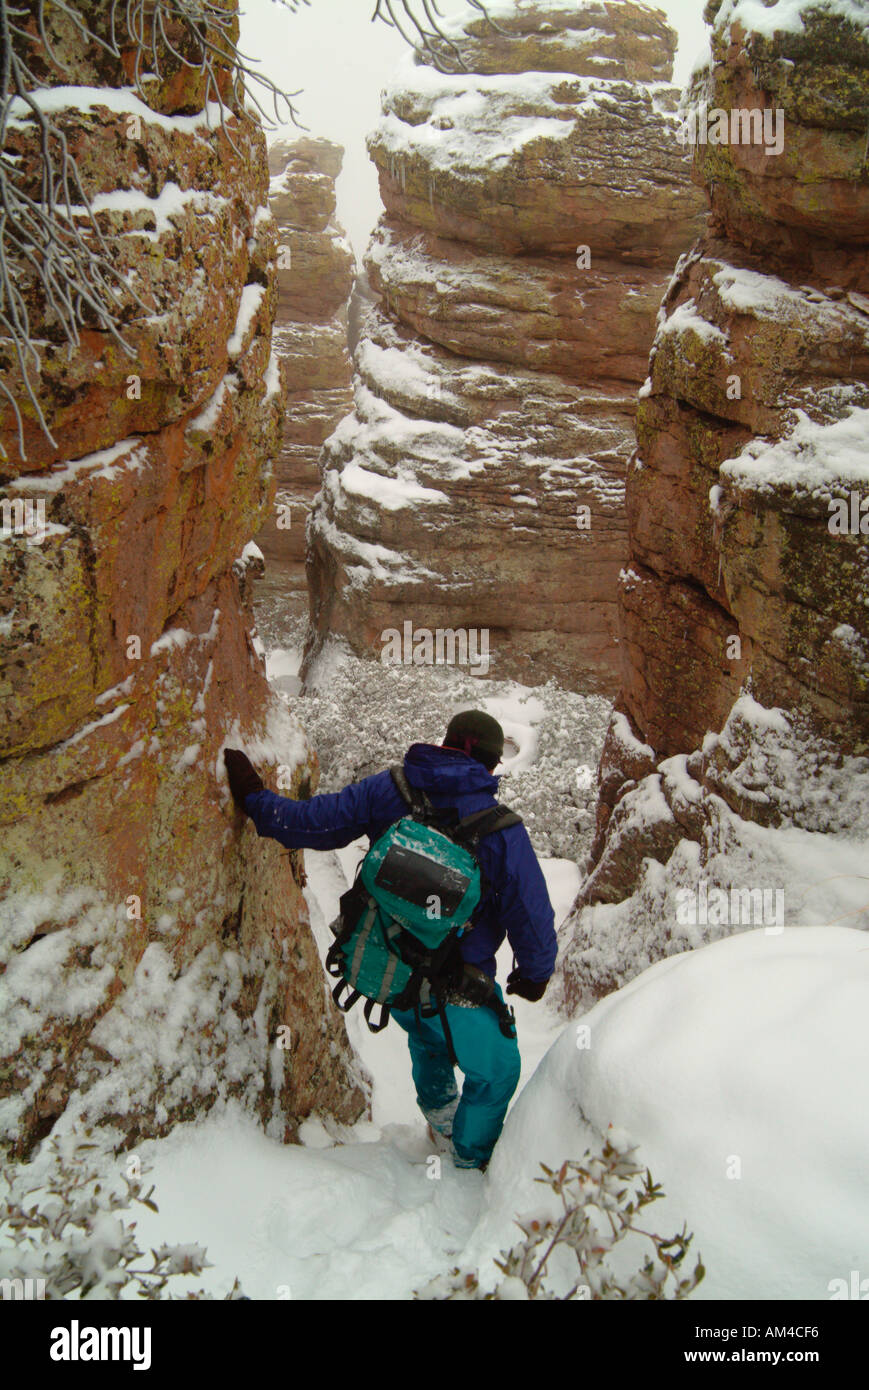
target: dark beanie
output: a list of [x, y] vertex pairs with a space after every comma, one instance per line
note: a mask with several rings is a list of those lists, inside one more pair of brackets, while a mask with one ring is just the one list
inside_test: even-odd
[[442, 745], [463, 751], [476, 758], [491, 770], [502, 757], [504, 746], [504, 735], [502, 727], [493, 717], [481, 711], [467, 710], [453, 716], [449, 724]]

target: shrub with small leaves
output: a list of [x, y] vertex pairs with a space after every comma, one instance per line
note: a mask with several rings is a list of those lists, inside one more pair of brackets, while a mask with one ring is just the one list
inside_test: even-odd
[[[89, 1152], [97, 1146], [82, 1142], [70, 1156], [53, 1150], [50, 1175], [37, 1181], [37, 1186], [26, 1187], [27, 1170], [0, 1165], [0, 1282], [0, 1301], [15, 1294], [15, 1281], [37, 1288], [45, 1299], [81, 1298], [118, 1300], [129, 1290], [144, 1299], [176, 1298], [210, 1301], [214, 1296], [200, 1289], [177, 1294], [169, 1283], [179, 1275], [198, 1274], [208, 1267], [205, 1248], [197, 1245], [164, 1245], [152, 1250], [150, 1269], [136, 1239], [134, 1222], [127, 1222], [120, 1216], [136, 1202], [156, 1212], [152, 1186], [146, 1192], [141, 1177], [120, 1173], [123, 1189], [106, 1184], [105, 1175]], [[237, 1278], [226, 1299], [233, 1300], [243, 1298]]]
[[[693, 1237], [684, 1230], [667, 1240], [637, 1225], [638, 1213], [665, 1194], [632, 1157], [635, 1151], [611, 1129], [598, 1156], [587, 1150], [582, 1162], [567, 1160], [557, 1172], [541, 1164], [545, 1176], [534, 1181], [546, 1184], [559, 1199], [560, 1211], [520, 1218], [516, 1221], [524, 1237], [495, 1262], [502, 1275], [493, 1290], [482, 1291], [477, 1273], [457, 1268], [432, 1280], [414, 1297], [430, 1300], [605, 1300], [684, 1299], [700, 1282], [706, 1272], [699, 1258], [692, 1273], [683, 1276], [681, 1268]], [[649, 1240], [653, 1248], [640, 1269], [627, 1276], [614, 1273], [605, 1262], [612, 1251], [631, 1232]]]

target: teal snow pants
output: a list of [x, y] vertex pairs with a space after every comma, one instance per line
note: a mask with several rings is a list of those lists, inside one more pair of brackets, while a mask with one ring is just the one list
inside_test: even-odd
[[517, 1040], [503, 1035], [494, 1011], [486, 1006], [463, 1007], [447, 1003], [445, 1010], [458, 1065], [465, 1078], [460, 1099], [439, 1016], [416, 1019], [413, 1010], [392, 1012], [391, 1017], [407, 1032], [412, 1064], [412, 1073], [420, 1109], [435, 1130], [451, 1135], [458, 1167], [477, 1167], [488, 1161], [501, 1131], [509, 1103], [519, 1081], [521, 1063]]

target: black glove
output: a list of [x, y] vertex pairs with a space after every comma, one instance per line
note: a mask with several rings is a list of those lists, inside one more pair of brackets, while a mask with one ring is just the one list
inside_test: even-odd
[[537, 1002], [543, 997], [549, 980], [539, 981], [531, 981], [523, 977], [518, 969], [514, 969], [508, 977], [506, 990], [506, 994], [515, 994], [532, 1002]]
[[246, 796], [264, 789], [264, 783], [245, 754], [239, 750], [224, 749], [224, 759], [231, 795], [240, 809], [244, 810], [244, 803]]

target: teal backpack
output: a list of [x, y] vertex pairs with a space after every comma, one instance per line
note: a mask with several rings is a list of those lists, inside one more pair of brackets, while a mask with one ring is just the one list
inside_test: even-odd
[[[337, 981], [332, 993], [335, 1003], [346, 1013], [361, 997], [365, 997], [364, 1015], [370, 1031], [379, 1032], [387, 1025], [391, 1009], [414, 1009], [418, 1017], [440, 1016], [452, 1064], [457, 1064], [444, 1009], [445, 996], [455, 982], [459, 939], [469, 928], [484, 887], [476, 850], [481, 838], [522, 820], [506, 806], [492, 806], [458, 820], [455, 810], [437, 811], [423, 792], [409, 785], [401, 764], [388, 769], [411, 813], [389, 827], [370, 847], [360, 866], [355, 883], [340, 899], [340, 916], [332, 926], [336, 938], [327, 955], [326, 969]], [[512, 1030], [512, 1012], [499, 1000], [492, 987], [483, 1001], [495, 1010], [505, 1031], [505, 1014]], [[379, 1021], [372, 1020], [375, 1003], [380, 1005]]]

